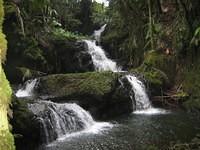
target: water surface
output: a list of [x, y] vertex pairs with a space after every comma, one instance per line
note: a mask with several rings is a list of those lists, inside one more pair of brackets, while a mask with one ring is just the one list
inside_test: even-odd
[[191, 115], [181, 111], [172, 112], [167, 114], [153, 115], [136, 114], [132, 114], [128, 116], [122, 116], [111, 121], [114, 125], [113, 127], [97, 133], [90, 133], [85, 132], [78, 134], [74, 136], [69, 136], [53, 143], [46, 147], [41, 149], [48, 150], [137, 150], [148, 149], [148, 147], [153, 145], [160, 149], [165, 149], [171, 142], [175, 141], [188, 142], [198, 133], [200, 133], [199, 125], [200, 121], [199, 117]]

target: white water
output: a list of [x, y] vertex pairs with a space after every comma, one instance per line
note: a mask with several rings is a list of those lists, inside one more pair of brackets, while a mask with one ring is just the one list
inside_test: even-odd
[[134, 114], [139, 115], [157, 115], [164, 114], [168, 114], [171, 112], [164, 109], [149, 107], [151, 108], [149, 108], [142, 110], [137, 110], [133, 112]]
[[18, 97], [28, 97], [33, 95], [33, 91], [35, 86], [37, 82], [37, 79], [33, 79], [35, 80], [28, 80], [22, 88], [17, 91], [15, 95]]
[[103, 130], [107, 128], [111, 128], [113, 126], [109, 123], [101, 122], [97, 122], [93, 120], [92, 116], [86, 111], [82, 108], [76, 104], [71, 104], [67, 103], [63, 104], [59, 104], [47, 101], [43, 101], [33, 104], [29, 104], [29, 110], [31, 110], [35, 115], [40, 122], [41, 124], [41, 130], [45, 132], [44, 133], [43, 139], [45, 143], [49, 143], [57, 139], [60, 140], [70, 137], [76, 136], [81, 134], [84, 133], [92, 133], [96, 134]]
[[106, 24], [105, 23], [99, 30], [95, 30], [93, 36], [94, 34], [95, 40], [84, 40], [84, 41], [87, 45], [88, 53], [91, 55], [94, 66], [96, 71], [108, 71], [117, 72], [121, 71], [121, 69], [117, 64], [116, 62], [112, 60], [107, 57], [105, 52], [101, 47], [96, 44], [96, 42], [100, 42], [101, 35], [104, 31], [106, 27]]
[[134, 96], [136, 103], [136, 110], [143, 110], [151, 107], [151, 103], [150, 103], [148, 95], [147, 95], [145, 87], [143, 83], [134, 76], [132, 75], [126, 75], [126, 77], [131, 85], [132, 87], [133, 93], [134, 91]]
[[116, 62], [115, 62], [108, 58], [107, 57], [104, 50], [99, 46], [96, 45], [96, 41], [86, 40], [83, 41], [87, 44], [88, 48], [88, 53], [91, 55], [94, 66], [96, 71], [110, 71], [117, 72], [121, 70], [117, 65]]

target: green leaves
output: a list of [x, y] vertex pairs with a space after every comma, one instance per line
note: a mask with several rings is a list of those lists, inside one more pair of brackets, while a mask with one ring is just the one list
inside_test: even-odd
[[191, 44], [193, 44], [197, 46], [200, 44], [200, 27], [198, 27], [195, 31], [194, 35], [191, 41]]

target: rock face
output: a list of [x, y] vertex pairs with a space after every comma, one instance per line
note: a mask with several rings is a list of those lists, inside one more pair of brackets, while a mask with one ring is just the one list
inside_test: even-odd
[[93, 72], [93, 73], [66, 74], [64, 74], [47, 76], [39, 78], [38, 86], [36, 89], [39, 96], [43, 99], [50, 100], [58, 103], [73, 102], [78, 104], [85, 109], [89, 111], [95, 117], [99, 119], [107, 118], [125, 113], [129, 113], [133, 111], [132, 101], [129, 96], [129, 91], [120, 84], [119, 79], [120, 75], [115, 73], [107, 72], [97, 73]]
[[[85, 43], [81, 41], [67, 40], [51, 40], [50, 53], [47, 55], [50, 55], [52, 55], [52, 57], [52, 60], [48, 60], [52, 63], [49, 64], [54, 64], [54, 68], [52, 72], [53, 73], [72, 73], [83, 72], [94, 71], [94, 68], [90, 54], [87, 51], [85, 45]], [[51, 53], [55, 51], [55, 55], [53, 54]]]

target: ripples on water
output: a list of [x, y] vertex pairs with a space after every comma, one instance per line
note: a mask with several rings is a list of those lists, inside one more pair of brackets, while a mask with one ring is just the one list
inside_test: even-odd
[[43, 150], [142, 150], [146, 150], [150, 146], [154, 145], [160, 149], [164, 149], [169, 145], [171, 141], [176, 141], [178, 140], [182, 142], [187, 142], [191, 140], [196, 134], [200, 132], [199, 125], [200, 122], [198, 118], [186, 113], [182, 112], [170, 112], [172, 113], [167, 113], [160, 115], [150, 115], [134, 114], [127, 116], [122, 116], [121, 118], [115, 119], [118, 121], [113, 121], [114, 126], [101, 130], [95, 130], [99, 132], [90, 132], [86, 131], [73, 136], [63, 138], [62, 140], [58, 140], [52, 144], [42, 149]]

